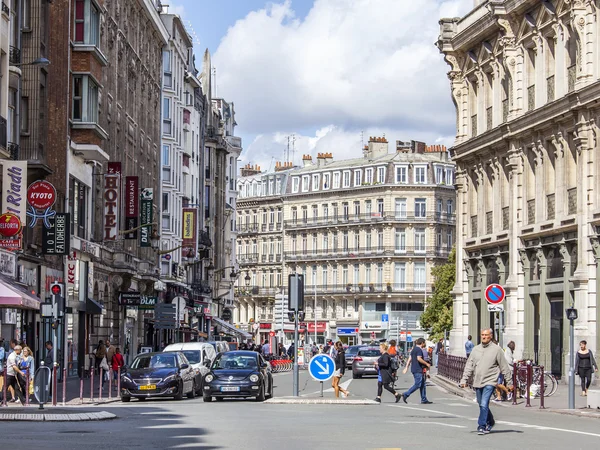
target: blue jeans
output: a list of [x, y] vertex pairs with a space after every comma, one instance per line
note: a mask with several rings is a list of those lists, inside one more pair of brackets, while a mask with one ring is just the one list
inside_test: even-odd
[[426, 391], [426, 379], [422, 371], [417, 373], [413, 373], [414, 383], [412, 387], [404, 394], [407, 398], [414, 392], [418, 389], [420, 390], [421, 398], [421, 402], [427, 402]]
[[478, 420], [478, 428], [484, 428], [488, 425], [493, 426], [495, 425], [495, 421], [492, 413], [489, 407], [489, 403], [496, 387], [492, 385], [488, 385], [481, 388], [476, 388], [476, 395], [478, 404], [480, 408], [480, 412]]

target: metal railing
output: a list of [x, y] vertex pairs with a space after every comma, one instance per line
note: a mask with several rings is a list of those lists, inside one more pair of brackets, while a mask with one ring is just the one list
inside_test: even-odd
[[535, 209], [535, 199], [532, 199], [527, 201], [527, 223], [530, 224], [534, 224], [536, 220]]
[[576, 66], [574, 63], [572, 66], [568, 67], [567, 71], [568, 73], [568, 92], [570, 92], [574, 91], [575, 87], [576, 79]]
[[314, 293], [315, 288], [318, 294], [366, 294], [389, 293], [410, 293], [431, 292], [432, 288], [432, 284], [428, 283], [395, 283], [351, 283], [345, 284], [341, 283], [333, 284], [312, 285], [308, 284], [305, 287], [305, 295], [309, 295]]
[[400, 257], [407, 256], [411, 257], [420, 256], [424, 257], [429, 256], [446, 257], [449, 253], [448, 248], [443, 246], [405, 246], [401, 247], [389, 246], [373, 246], [369, 247], [365, 247], [341, 249], [327, 249], [288, 251], [284, 252], [284, 257], [288, 260], [292, 261], [296, 260], [317, 260], [325, 258], [348, 258], [348, 259], [360, 257], [386, 257], [395, 256]]
[[237, 256], [237, 260], [239, 264], [247, 264], [258, 263], [259, 258], [259, 254], [257, 253], [254, 253], [250, 254], [238, 254]]
[[527, 88], [528, 106], [528, 111], [532, 111], [535, 107], [535, 85], [532, 85]]
[[555, 76], [553, 75], [547, 78], [547, 101], [550, 102], [554, 101], [555, 97]]
[[0, 116], [0, 147], [1, 147], [5, 149], [7, 148], [7, 121], [5, 117]]
[[450, 355], [441, 352], [438, 356], [438, 375], [453, 381], [457, 383], [461, 381], [465, 366], [467, 361], [467, 357], [462, 357]]
[[551, 220], [555, 219], [555, 194], [551, 194], [547, 195], [547, 220]]
[[11, 46], [9, 48], [9, 60], [10, 64], [16, 65], [21, 63], [21, 51], [22, 50], [17, 47]]
[[577, 188], [572, 188], [567, 190], [568, 204], [568, 213], [569, 215], [576, 214], [577, 210]]
[[19, 158], [20, 151], [20, 147], [17, 143], [8, 142], [7, 148], [9, 152], [10, 156], [10, 159], [14, 160], [18, 160]]
[[455, 213], [439, 212], [425, 212], [421, 214], [410, 211], [385, 211], [383, 212], [377, 212], [357, 214], [321, 216], [310, 218], [301, 218], [284, 220], [285, 228], [306, 228], [348, 224], [365, 223], [394, 222], [435, 221], [449, 223], [454, 223], [456, 219]]

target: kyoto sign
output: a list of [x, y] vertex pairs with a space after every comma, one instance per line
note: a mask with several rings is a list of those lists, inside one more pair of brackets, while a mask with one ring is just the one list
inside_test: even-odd
[[42, 233], [42, 253], [49, 255], [68, 255], [70, 252], [70, 214], [66, 213], [59, 213], [49, 220], [50, 228], [44, 227]]
[[2, 210], [17, 215], [21, 223], [25, 223], [26, 219], [26, 194], [27, 172], [27, 161], [22, 161], [2, 160], [3, 169], [2, 172]]
[[335, 363], [333, 359], [328, 355], [324, 354], [320, 354], [315, 356], [310, 360], [309, 365], [309, 372], [312, 378], [316, 380], [321, 382], [329, 380], [332, 377], [335, 370]]
[[[137, 228], [138, 224], [139, 208], [139, 201], [138, 176], [127, 176], [125, 182], [125, 230], [131, 230]], [[124, 234], [124, 239], [137, 239], [137, 230], [135, 230]]]
[[38, 180], [29, 185], [27, 192], [27, 201], [30, 207], [26, 214], [31, 218], [29, 225], [33, 229], [37, 224], [38, 220], [43, 220], [45, 229], [51, 228], [50, 219], [56, 215], [56, 211], [52, 210], [52, 206], [55, 204], [57, 196], [55, 187], [49, 182], [42, 180]]
[[498, 284], [490, 284], [485, 290], [485, 297], [488, 303], [493, 304], [498, 304], [502, 303], [505, 297], [505, 291], [503, 287]]
[[142, 190], [141, 201], [141, 207], [140, 216], [141, 222], [140, 247], [151, 247], [151, 235], [153, 216], [153, 188], [145, 188]]
[[104, 174], [104, 228], [104, 240], [116, 240], [119, 233], [119, 222], [120, 200], [120, 174]]

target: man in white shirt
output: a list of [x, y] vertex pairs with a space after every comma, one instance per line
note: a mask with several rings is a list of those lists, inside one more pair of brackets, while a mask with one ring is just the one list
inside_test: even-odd
[[7, 386], [12, 388], [14, 393], [11, 402], [16, 402], [15, 395], [21, 403], [24, 403], [25, 399], [23, 395], [23, 392], [20, 388], [21, 384], [19, 382], [18, 376], [23, 374], [18, 367], [21, 358], [20, 354], [21, 354], [22, 347], [20, 345], [16, 345], [13, 352], [8, 356], [7, 363]]

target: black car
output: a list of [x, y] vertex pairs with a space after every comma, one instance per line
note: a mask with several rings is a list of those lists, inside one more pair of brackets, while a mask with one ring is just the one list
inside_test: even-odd
[[210, 366], [210, 372], [205, 375], [203, 389], [203, 401], [210, 402], [214, 396], [218, 401], [226, 397], [236, 397], [240, 398], [255, 397], [257, 401], [264, 401], [266, 397], [271, 398], [273, 394], [273, 379], [270, 365], [260, 354], [250, 351], [232, 351], [218, 354]]
[[195, 379], [196, 374], [183, 353], [179, 352], [170, 352], [166, 353], [147, 353], [138, 355], [129, 367], [124, 368], [121, 377], [121, 400], [128, 403], [132, 397], [142, 400], [157, 397], [173, 397], [177, 400], [182, 399], [184, 394], [190, 398], [194, 398], [198, 389]]

